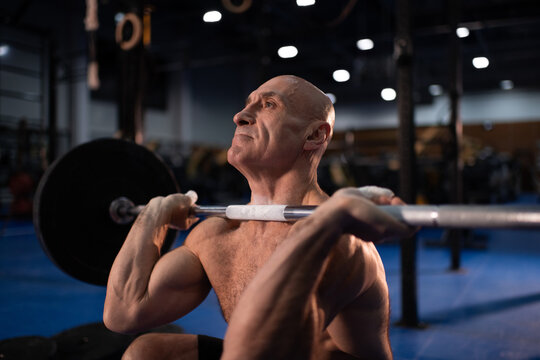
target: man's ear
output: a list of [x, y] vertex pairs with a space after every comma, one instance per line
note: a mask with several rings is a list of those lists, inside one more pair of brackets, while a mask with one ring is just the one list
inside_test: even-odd
[[315, 150], [319, 148], [326, 142], [330, 135], [331, 129], [330, 124], [321, 121], [316, 124], [316, 126], [313, 126], [304, 144], [304, 150], [310, 151]]

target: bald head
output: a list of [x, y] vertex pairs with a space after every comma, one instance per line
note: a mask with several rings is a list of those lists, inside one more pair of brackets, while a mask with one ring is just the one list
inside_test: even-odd
[[289, 107], [293, 113], [299, 117], [311, 122], [314, 121], [324, 121], [328, 123], [333, 131], [335, 119], [335, 113], [333, 105], [328, 96], [313, 84], [304, 79], [294, 75], [281, 75], [271, 79], [264, 84], [272, 84], [279, 81], [285, 84], [286, 88], [283, 92], [289, 101]]

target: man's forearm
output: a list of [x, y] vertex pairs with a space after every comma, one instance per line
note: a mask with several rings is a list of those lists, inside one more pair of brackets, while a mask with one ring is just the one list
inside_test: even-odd
[[148, 283], [154, 266], [160, 257], [160, 252], [168, 227], [168, 220], [161, 209], [161, 203], [163, 199], [153, 199], [149, 205], [139, 214], [114, 262], [110, 272], [105, 303], [104, 320], [113, 323], [118, 323], [116, 317], [129, 316], [140, 301], [144, 299], [148, 287]]

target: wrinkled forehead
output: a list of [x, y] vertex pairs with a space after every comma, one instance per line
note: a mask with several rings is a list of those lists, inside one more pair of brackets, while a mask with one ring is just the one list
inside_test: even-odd
[[298, 93], [299, 83], [296, 79], [283, 76], [273, 78], [264, 83], [251, 94], [250, 97], [259, 94], [274, 94], [281, 98], [287, 105], [291, 104], [292, 105], [295, 101]]
[[297, 113], [302, 113], [306, 111], [306, 108], [310, 108], [312, 105], [311, 103], [315, 100], [313, 95], [313, 90], [304, 84], [301, 79], [290, 76], [279, 76], [269, 80], [260, 86], [256, 91], [259, 93], [273, 93], [280, 97], [290, 111]]

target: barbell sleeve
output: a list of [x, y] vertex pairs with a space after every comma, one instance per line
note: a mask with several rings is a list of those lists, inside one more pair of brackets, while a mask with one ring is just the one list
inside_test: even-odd
[[381, 206], [382, 209], [406, 224], [413, 226], [448, 228], [540, 228], [540, 206], [533, 206], [495, 205], [441, 205], [437, 206], [429, 205], [405, 205], [403, 206]]
[[[382, 205], [378, 207], [402, 222], [412, 226], [443, 228], [540, 228], [540, 206], [534, 205], [408, 205], [398, 206]], [[258, 205], [231, 205], [227, 206], [193, 206], [192, 213], [196, 216], [219, 216], [235, 220], [282, 221], [294, 221], [311, 215], [315, 211], [316, 206], [259, 205]], [[144, 208], [144, 205], [135, 206], [132, 202], [125, 198], [118, 198], [111, 203], [110, 211], [111, 217], [115, 222], [123, 224], [127, 223]]]

